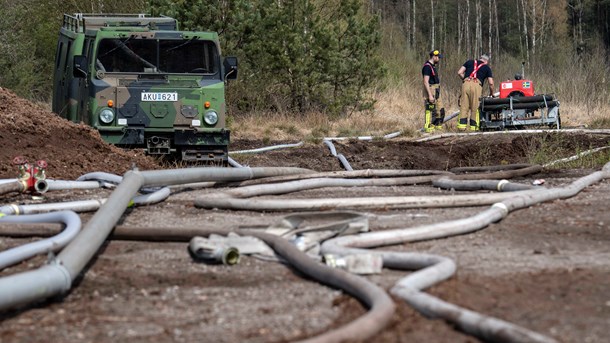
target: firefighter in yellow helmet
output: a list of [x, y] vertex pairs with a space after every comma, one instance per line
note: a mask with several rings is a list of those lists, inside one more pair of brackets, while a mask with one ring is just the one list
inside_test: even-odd
[[479, 112], [478, 110], [484, 82], [487, 80], [489, 88], [489, 93], [491, 97], [494, 92], [494, 83], [492, 71], [488, 64], [490, 59], [488, 54], [483, 54], [477, 59], [469, 60], [465, 62], [458, 71], [458, 74], [463, 81], [462, 87], [462, 91], [460, 99], [460, 108], [459, 121], [456, 127], [460, 130], [464, 130], [469, 129], [473, 131], [479, 130], [480, 123]]
[[424, 64], [422, 68], [423, 86], [423, 93], [425, 108], [425, 115], [424, 132], [434, 132], [435, 129], [442, 129], [442, 125], [445, 113], [440, 97], [440, 79], [436, 67], [443, 55], [438, 50], [434, 50], [429, 53], [429, 59]]

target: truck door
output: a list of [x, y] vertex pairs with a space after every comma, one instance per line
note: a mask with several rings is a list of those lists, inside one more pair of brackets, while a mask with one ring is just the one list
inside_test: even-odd
[[[88, 108], [89, 95], [88, 92], [88, 85], [89, 81], [92, 76], [90, 72], [87, 78], [73, 78], [73, 81], [75, 84], [72, 90], [71, 98], [76, 102], [76, 108], [72, 118], [71, 118], [74, 122], [78, 122], [83, 121], [88, 123], [87, 118], [89, 117], [86, 115]], [[91, 57], [92, 55], [93, 46], [91, 38], [86, 38], [84, 44], [83, 49], [83, 53], [87, 60], [89, 61], [88, 64], [91, 65], [90, 55]]]
[[53, 104], [52, 109], [56, 114], [61, 114], [62, 110], [66, 105], [64, 98], [64, 88], [62, 85], [62, 80], [64, 76], [65, 71], [63, 68], [65, 64], [66, 54], [66, 44], [67, 40], [65, 36], [60, 35], [56, 51], [56, 55], [54, 75], [53, 96]]

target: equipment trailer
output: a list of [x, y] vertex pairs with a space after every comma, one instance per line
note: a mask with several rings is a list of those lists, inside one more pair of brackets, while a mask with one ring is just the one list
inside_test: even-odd
[[524, 129], [528, 126], [544, 126], [552, 128], [560, 129], [561, 125], [559, 110], [559, 101], [552, 95], [534, 95], [534, 83], [530, 80], [523, 80], [521, 74], [516, 74], [515, 79], [516, 80], [501, 82], [499, 98], [490, 98], [492, 97], [481, 98], [479, 109], [480, 121], [480, 130]]

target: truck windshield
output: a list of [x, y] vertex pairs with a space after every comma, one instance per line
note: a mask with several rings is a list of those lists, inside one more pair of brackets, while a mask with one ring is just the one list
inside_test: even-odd
[[193, 73], [219, 76], [219, 56], [215, 43], [211, 41], [199, 40], [195, 38], [186, 40], [134, 39], [130, 37], [118, 39], [104, 39], [100, 42], [97, 53], [96, 69], [104, 72], [139, 73]]

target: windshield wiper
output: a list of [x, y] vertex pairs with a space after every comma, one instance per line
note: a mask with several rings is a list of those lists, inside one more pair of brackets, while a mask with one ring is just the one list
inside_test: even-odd
[[134, 36], [129, 36], [125, 41], [119, 40], [118, 44], [115, 39], [110, 40], [117, 46], [104, 54], [97, 57], [99, 58], [103, 57], [113, 52], [119, 48], [124, 47], [125, 47], [125, 44]]
[[147, 67], [157, 69], [157, 66], [156, 66], [133, 51], [133, 50], [126, 46], [126, 43], [134, 36], [128, 36], [130, 37], [123, 41], [121, 40], [118, 41], [114, 39], [110, 40], [117, 46], [104, 54], [98, 57], [98, 59], [107, 55], [113, 52], [118, 49], [120, 49], [126, 53], [130, 57], [142, 63]]
[[168, 52], [182, 47], [189, 44], [195, 40], [199, 38], [197, 37], [192, 37], [192, 38], [177, 46], [170, 48], [164, 51], [167, 52]]

